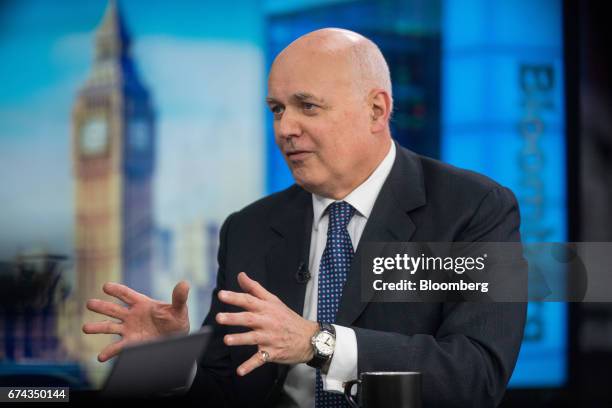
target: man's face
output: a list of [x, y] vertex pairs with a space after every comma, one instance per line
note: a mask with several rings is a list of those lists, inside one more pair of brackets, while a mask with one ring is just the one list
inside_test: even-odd
[[285, 159], [297, 184], [311, 192], [329, 197], [337, 198], [355, 187], [355, 179], [361, 177], [362, 169], [369, 164], [367, 159], [372, 143], [376, 142], [370, 131], [370, 124], [365, 93], [358, 90], [353, 68], [348, 65], [345, 58], [313, 51], [292, 49], [280, 55], [274, 63], [269, 77], [267, 102], [274, 116], [274, 126], [275, 140]]

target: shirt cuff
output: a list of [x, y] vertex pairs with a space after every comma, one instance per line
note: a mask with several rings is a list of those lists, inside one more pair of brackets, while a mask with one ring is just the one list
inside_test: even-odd
[[333, 325], [336, 332], [336, 340], [334, 353], [327, 374], [322, 373], [322, 378], [324, 391], [344, 393], [344, 383], [357, 378], [357, 342], [355, 333], [353, 329], [337, 325]]

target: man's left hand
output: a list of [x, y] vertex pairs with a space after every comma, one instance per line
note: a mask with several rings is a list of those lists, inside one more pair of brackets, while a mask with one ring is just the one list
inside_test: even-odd
[[[245, 333], [228, 334], [224, 338], [225, 344], [229, 346], [246, 345], [258, 345], [258, 352], [238, 367], [237, 372], [239, 376], [244, 376], [267, 362], [273, 362], [285, 364], [294, 364], [308, 362], [314, 357], [310, 339], [319, 329], [318, 323], [304, 319], [288, 307], [276, 296], [268, 291], [257, 282], [249, 278], [246, 273], [242, 272], [238, 276], [238, 283], [245, 293], [241, 293], [223, 290], [218, 292], [218, 297], [222, 302], [242, 308], [245, 312], [233, 313], [218, 313], [215, 320], [220, 324], [232, 326], [244, 326], [253, 330]], [[264, 353], [269, 357], [264, 361]]]

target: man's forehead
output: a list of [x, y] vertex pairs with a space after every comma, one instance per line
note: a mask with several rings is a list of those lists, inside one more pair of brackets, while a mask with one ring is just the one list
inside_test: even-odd
[[277, 69], [273, 66], [268, 82], [268, 96], [278, 99], [288, 99], [303, 100], [311, 98], [325, 99], [329, 94], [334, 92], [334, 85], [337, 81], [334, 73], [325, 70], [315, 62], [309, 65], [292, 66], [287, 68], [281, 67]]
[[315, 99], [321, 101], [327, 100], [328, 102], [337, 96], [346, 92], [351, 84], [351, 77], [337, 68], [321, 64], [319, 61], [308, 61], [304, 64], [291, 66], [291, 65], [272, 67], [268, 82], [268, 96], [272, 98], [297, 101], [309, 99]]

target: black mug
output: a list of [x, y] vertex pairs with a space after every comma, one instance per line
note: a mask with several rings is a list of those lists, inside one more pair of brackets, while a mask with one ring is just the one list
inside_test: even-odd
[[[422, 384], [422, 376], [420, 372], [364, 372], [359, 375], [359, 380], [352, 380], [345, 383], [344, 394], [347, 401], [351, 407], [356, 408], [390, 407], [405, 408], [421, 408], [422, 404], [421, 390]], [[356, 383], [359, 389], [357, 393], [360, 403], [355, 400], [351, 394], [351, 390]]]

